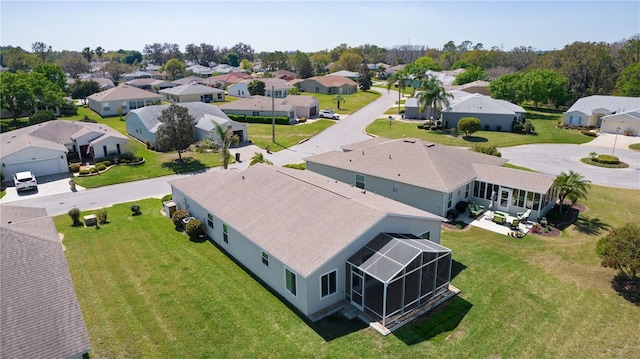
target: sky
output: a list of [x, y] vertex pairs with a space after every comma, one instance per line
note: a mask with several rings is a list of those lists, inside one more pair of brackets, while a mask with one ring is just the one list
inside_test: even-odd
[[146, 43], [177, 43], [182, 51], [190, 43], [231, 47], [240, 42], [251, 45], [255, 51], [295, 51], [313, 52], [333, 48], [343, 43], [352, 47], [369, 44], [390, 48], [396, 45], [413, 44], [440, 49], [447, 41], [481, 43], [486, 50], [494, 46], [507, 51], [519, 46], [530, 46], [538, 50], [560, 49], [576, 41], [610, 43], [629, 38], [640, 33], [640, 1], [459, 1], [455, 0], [441, 1], [420, 0], [408, 1], [377, 0], [355, 1], [262, 0], [138, 1], [85, 0], [63, 1], [0, 0], [0, 45], [19, 47], [30, 51], [33, 42], [44, 42], [56, 51], [68, 50], [79, 51], [86, 47], [95, 48], [99, 46], [108, 51], [121, 49], [142, 51]]

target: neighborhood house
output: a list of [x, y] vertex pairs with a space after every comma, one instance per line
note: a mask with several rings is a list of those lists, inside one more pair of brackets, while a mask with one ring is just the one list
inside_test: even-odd
[[[594, 95], [578, 99], [564, 114], [564, 124], [571, 126], [596, 127], [601, 128], [602, 120], [605, 116], [632, 111], [640, 109], [640, 97], [605, 96], [603, 95]], [[608, 125], [605, 129], [609, 132], [613, 129]], [[615, 126], [612, 131], [615, 133]]]
[[288, 117], [290, 123], [295, 123], [297, 117], [312, 117], [316, 116], [319, 110], [319, 102], [315, 97], [299, 95], [289, 95], [285, 98], [274, 99], [264, 96], [256, 95], [221, 105], [220, 109], [228, 114], [232, 114], [250, 116], [258, 116], [271, 117], [273, 113], [277, 117]]
[[128, 113], [131, 110], [144, 107], [155, 103], [159, 103], [162, 99], [162, 96], [149, 91], [142, 90], [128, 85], [121, 85], [107, 90], [90, 95], [87, 99], [89, 108], [104, 117]]
[[212, 102], [225, 101], [225, 95], [223, 90], [195, 83], [189, 83], [158, 91], [165, 97], [166, 101], [174, 103], [199, 102], [209, 103]]
[[402, 324], [402, 319], [413, 313], [422, 313], [460, 292], [450, 285], [451, 267], [451, 250], [439, 245], [441, 217], [308, 171], [301, 171], [258, 164], [243, 171], [232, 170], [211, 172], [170, 181], [174, 203], [205, 223], [205, 232], [214, 242], [307, 317], [318, 320], [349, 305], [356, 308], [363, 317], [384, 327], [381, 332], [385, 333]]
[[444, 217], [452, 214], [458, 202], [472, 202], [513, 215], [531, 210], [529, 217], [532, 221], [543, 216], [555, 205], [557, 196], [553, 186], [554, 177], [542, 174], [501, 167], [508, 160], [454, 147], [430, 143], [415, 139], [396, 139], [375, 138], [344, 147], [342, 151], [332, 151], [305, 158], [307, 169], [348, 184], [401, 202]]
[[313, 93], [330, 94], [346, 94], [355, 93], [357, 90], [357, 83], [349, 78], [342, 76], [317, 76], [309, 78], [292, 80], [290, 83], [298, 87], [301, 91]]

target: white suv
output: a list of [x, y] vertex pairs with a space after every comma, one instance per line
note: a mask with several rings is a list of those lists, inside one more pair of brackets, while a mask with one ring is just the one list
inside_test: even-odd
[[334, 112], [330, 110], [320, 110], [319, 113], [319, 117], [323, 118], [327, 118], [335, 120], [339, 120], [339, 115]]
[[29, 171], [19, 172], [15, 174], [13, 178], [14, 180], [15, 187], [18, 192], [31, 189], [37, 189], [37, 181], [35, 175]]

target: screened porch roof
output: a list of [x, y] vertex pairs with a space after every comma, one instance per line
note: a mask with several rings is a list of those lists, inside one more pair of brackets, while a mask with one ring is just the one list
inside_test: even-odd
[[362, 271], [384, 283], [390, 282], [404, 268], [410, 265], [414, 260], [418, 260], [422, 253], [451, 253], [451, 250], [445, 247], [426, 239], [410, 234], [386, 233], [381, 233], [348, 259], [348, 262], [355, 266]]

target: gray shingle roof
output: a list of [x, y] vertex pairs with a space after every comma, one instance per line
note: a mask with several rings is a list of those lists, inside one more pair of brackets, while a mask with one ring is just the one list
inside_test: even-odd
[[[272, 108], [272, 98], [270, 97], [256, 95], [221, 105], [220, 108], [224, 110], [258, 111], [270, 111]], [[273, 105], [275, 111], [290, 111], [294, 105], [281, 98], [276, 98]]]
[[174, 95], [186, 95], [203, 94], [224, 93], [224, 91], [219, 89], [199, 84], [194, 84], [190, 83], [181, 85], [171, 88], [160, 90], [159, 93]]
[[[439, 221], [443, 218], [369, 192], [364, 193], [359, 189], [309, 171], [300, 171], [258, 164], [243, 171], [228, 170], [212, 172], [171, 181], [170, 185], [184, 194], [304, 277], [306, 277], [342, 250], [365, 231], [388, 216], [407, 216]], [[203, 191], [204, 186], [209, 190]]]
[[640, 108], [640, 97], [605, 96], [601, 95], [594, 95], [578, 99], [564, 114], [576, 111], [588, 115], [592, 115], [594, 109], [603, 108], [613, 112], [625, 112]]
[[515, 115], [516, 111], [514, 109], [520, 108], [522, 113], [526, 112], [521, 107], [513, 104], [509, 105], [505, 105], [504, 101], [500, 102], [490, 97], [479, 94], [474, 94], [461, 98], [460, 100], [452, 104], [447, 108], [442, 110], [445, 112], [468, 113], [498, 114]]
[[[171, 105], [155, 105], [153, 106], [148, 106], [130, 111], [131, 115], [127, 114], [127, 118], [125, 120], [134, 114], [138, 116], [144, 125], [150, 132], [155, 133], [160, 123], [159, 123], [158, 119], [162, 113], [162, 111]], [[187, 108], [190, 115], [197, 121], [205, 115], [209, 115], [222, 118], [228, 119], [225, 113], [217, 106], [200, 102], [190, 102], [188, 103], [181, 103], [178, 105]]]
[[545, 193], [552, 185], [554, 181], [554, 177], [548, 175], [537, 173], [518, 170], [510, 168], [493, 166], [489, 165], [474, 163], [472, 165], [478, 180], [509, 187], [523, 190], [532, 191], [539, 193]]
[[126, 85], [121, 85], [89, 96], [88, 99], [94, 100], [98, 102], [117, 101], [133, 100], [144, 99], [156, 100], [157, 99], [162, 99], [162, 96], [151, 92], [139, 89], [138, 88]]
[[0, 332], [0, 357], [5, 358], [36, 357], [41, 358], [65, 358], [88, 352], [90, 348], [89, 340], [74, 288], [56, 228], [44, 209], [2, 205], [0, 209], [0, 291], [1, 295], [0, 308], [0, 321], [2, 325]]
[[384, 142], [376, 139], [368, 148], [365, 143], [356, 144], [357, 150], [347, 152], [333, 151], [320, 154], [306, 158], [306, 161], [345, 169], [350, 171], [444, 192], [449, 192], [478, 177], [472, 164], [477, 163], [499, 167], [508, 160], [454, 147], [437, 144], [432, 144], [416, 139], [397, 139]]

